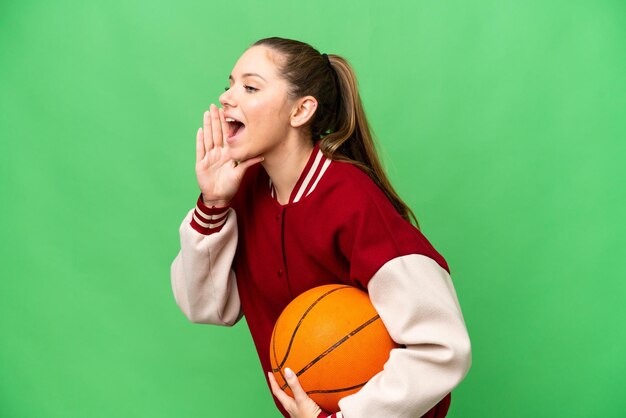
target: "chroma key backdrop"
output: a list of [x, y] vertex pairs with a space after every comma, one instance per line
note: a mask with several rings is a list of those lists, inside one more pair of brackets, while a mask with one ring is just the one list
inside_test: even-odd
[[278, 417], [244, 320], [230, 329], [190, 323], [173, 301], [169, 268], [179, 248], [178, 227], [200, 193], [195, 178], [195, 136], [205, 110], [217, 100], [239, 55], [258, 38], [277, 36], [304, 40], [323, 52], [344, 55], [356, 69], [364, 104], [392, 183], [416, 213], [423, 232], [448, 261], [472, 342], [473, 364], [465, 380], [454, 390], [449, 418], [622, 417], [626, 408], [626, 266], [626, 116], [626, 4], [623, 0], [429, 1], [176, 1], [117, 0], [76, 2], [31, 0], [0, 3], [0, 416], [9, 418], [162, 417]]

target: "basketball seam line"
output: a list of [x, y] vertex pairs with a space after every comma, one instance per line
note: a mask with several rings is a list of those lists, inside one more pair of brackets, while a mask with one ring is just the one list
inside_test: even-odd
[[314, 390], [308, 391], [305, 393], [309, 394], [330, 393], [336, 393], [351, 390], [362, 387], [368, 382], [365, 382], [351, 387], [335, 389], [321, 390]]
[[[300, 319], [293, 332], [289, 342], [287, 350], [283, 359], [279, 365], [276, 356], [275, 343], [276, 343], [275, 338], [273, 348], [275, 361], [278, 366], [271, 371], [275, 372], [280, 372], [281, 376], [284, 378], [281, 370], [285, 363], [290, 353], [291, 348], [296, 335], [301, 325], [305, 318], [308, 314], [314, 307], [317, 304], [324, 298], [330, 294], [339, 290], [350, 288], [350, 286], [345, 286], [336, 288], [329, 291], [322, 295], [309, 306]], [[274, 327], [274, 333], [275, 333], [277, 327]]]
[[[362, 330], [366, 327], [380, 318], [379, 315], [376, 315], [370, 319], [356, 328], [348, 334], [334, 344], [322, 353], [308, 364], [302, 369], [296, 373], [296, 376], [300, 376], [307, 370], [320, 360], [338, 347], [348, 339]], [[287, 383], [281, 387], [283, 390], [287, 387]]]

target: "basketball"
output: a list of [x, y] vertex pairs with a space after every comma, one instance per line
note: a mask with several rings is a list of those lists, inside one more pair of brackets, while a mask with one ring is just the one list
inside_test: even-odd
[[358, 391], [375, 375], [381, 371], [389, 357], [391, 349], [399, 347], [392, 339], [366, 293], [352, 286], [331, 284], [313, 288], [303, 293], [293, 300], [283, 311], [275, 324], [270, 344], [270, 359], [274, 376], [279, 386], [289, 395], [293, 395], [286, 382], [283, 369], [290, 368], [297, 375], [303, 389], [321, 408], [329, 412], [337, 412], [339, 400]]

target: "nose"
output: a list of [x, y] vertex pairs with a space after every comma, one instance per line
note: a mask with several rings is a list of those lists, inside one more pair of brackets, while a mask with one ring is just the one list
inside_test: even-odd
[[230, 89], [225, 91], [219, 96], [219, 101], [223, 108], [224, 107], [229, 106], [233, 107], [233, 99], [232, 94]]

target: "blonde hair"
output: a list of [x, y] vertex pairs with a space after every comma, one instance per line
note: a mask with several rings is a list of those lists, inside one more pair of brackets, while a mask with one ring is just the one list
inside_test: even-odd
[[354, 164], [367, 174], [385, 194], [399, 214], [406, 220], [415, 224], [419, 228], [418, 222], [413, 212], [398, 195], [389, 181], [378, 156], [373, 137], [360, 97], [355, 73], [347, 60], [338, 55], [330, 54], [326, 57], [310, 45], [299, 41], [275, 37], [260, 39], [252, 46], [263, 45], [277, 52], [283, 59], [278, 63], [280, 72], [290, 85], [289, 94], [293, 97], [314, 96], [318, 102], [318, 107], [310, 125], [311, 134], [315, 140], [319, 140], [322, 152], [330, 159]]

